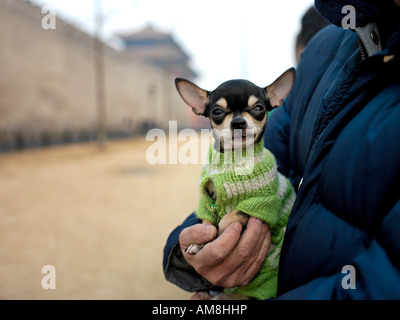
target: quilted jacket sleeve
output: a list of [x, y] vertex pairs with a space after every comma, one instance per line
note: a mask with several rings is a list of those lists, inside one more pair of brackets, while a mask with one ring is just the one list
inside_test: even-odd
[[343, 271], [328, 277], [319, 277], [306, 284], [301, 286], [282, 295], [278, 298], [283, 300], [290, 299], [356, 299], [360, 300], [368, 299], [383, 300], [398, 299], [400, 296], [400, 227], [400, 199], [382, 221], [381, 233], [377, 240], [373, 240], [365, 250], [357, 255], [347, 269], [341, 269]]

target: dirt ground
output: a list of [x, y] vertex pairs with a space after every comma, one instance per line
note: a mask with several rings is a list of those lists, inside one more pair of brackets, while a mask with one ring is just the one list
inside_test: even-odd
[[[147, 300], [188, 299], [191, 295], [166, 281], [162, 271], [162, 251], [169, 233], [194, 209], [198, 202], [197, 187], [201, 164], [178, 164], [150, 165], [146, 159], [146, 151], [153, 142], [146, 142], [144, 137], [129, 140], [109, 142], [106, 151], [100, 151], [95, 143], [61, 146], [0, 155], [0, 299], [143, 299]], [[43, 289], [41, 280], [51, 274], [41, 273], [44, 265], [54, 266], [56, 289]]]

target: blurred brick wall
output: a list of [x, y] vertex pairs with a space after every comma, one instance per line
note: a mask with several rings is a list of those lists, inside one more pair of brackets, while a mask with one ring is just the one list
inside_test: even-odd
[[[97, 116], [95, 85], [93, 38], [86, 33], [69, 24], [58, 15], [56, 17], [56, 29], [42, 29], [42, 20], [46, 14], [41, 12], [41, 8], [23, 0], [0, 0], [0, 150], [12, 149], [39, 145], [95, 139], [96, 134]], [[190, 125], [190, 108], [185, 106], [176, 92], [172, 76], [122, 51], [118, 51], [107, 46], [105, 52], [106, 100], [107, 130], [109, 136], [127, 136], [144, 132], [152, 127], [168, 128], [168, 120], [177, 120], [180, 128]]]

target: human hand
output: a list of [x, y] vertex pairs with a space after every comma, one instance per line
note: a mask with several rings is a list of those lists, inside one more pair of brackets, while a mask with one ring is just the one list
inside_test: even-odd
[[[214, 285], [229, 288], [247, 285], [258, 273], [266, 257], [270, 246], [271, 236], [268, 226], [259, 219], [250, 216], [245, 232], [241, 235], [242, 226], [238, 223], [233, 223], [216, 239], [217, 231], [213, 225], [205, 224], [200, 224], [189, 227], [183, 230], [180, 235], [179, 240], [182, 252], [187, 262], [194, 267], [197, 272]], [[187, 254], [185, 251], [188, 246], [193, 243], [206, 244], [197, 254], [193, 255]]]

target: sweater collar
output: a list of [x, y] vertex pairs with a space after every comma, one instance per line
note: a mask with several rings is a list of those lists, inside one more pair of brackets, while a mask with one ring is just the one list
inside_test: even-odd
[[217, 151], [214, 146], [214, 141], [210, 146], [209, 152], [208, 163], [211, 167], [217, 170], [230, 171], [236, 171], [240, 168], [246, 170], [245, 168], [253, 168], [255, 164], [263, 160], [264, 154], [264, 141], [262, 138], [258, 143], [246, 147], [242, 149], [230, 151], [226, 151], [223, 153]]

